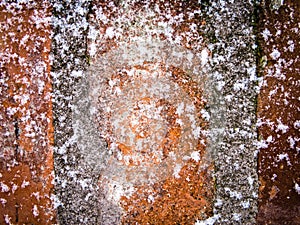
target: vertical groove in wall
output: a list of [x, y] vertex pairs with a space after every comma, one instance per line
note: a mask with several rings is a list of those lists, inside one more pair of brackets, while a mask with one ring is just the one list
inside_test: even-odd
[[97, 174], [94, 173], [94, 164], [88, 162], [78, 146], [75, 129], [83, 130], [82, 124], [74, 124], [72, 112], [76, 111], [76, 105], [84, 107], [89, 103], [83, 102], [77, 105], [77, 100], [84, 92], [87, 87], [84, 86], [84, 72], [88, 65], [87, 45], [86, 41], [88, 28], [89, 26], [87, 21], [90, 5], [90, 1], [81, 0], [79, 1], [52, 1], [52, 49], [51, 53], [52, 61], [52, 66], [51, 73], [53, 81], [54, 106], [53, 109], [54, 113], [55, 141], [55, 200], [59, 224], [97, 224], [99, 206], [98, 202], [97, 181]]
[[[216, 145], [212, 145], [212, 150], [214, 154], [216, 181], [216, 195], [215, 206], [216, 224], [225, 224], [229, 223], [244, 224], [255, 224], [257, 209], [258, 188], [257, 169], [257, 150], [254, 144], [257, 138], [256, 127], [256, 103], [257, 87], [255, 45], [255, 36], [252, 25], [252, 21], [254, 10], [254, 5], [249, 1], [212, 1], [207, 9], [208, 21], [207, 19], [208, 27], [207, 32], [212, 43], [211, 78], [218, 91], [217, 104], [213, 104], [210, 111], [216, 122], [215, 129], [220, 135], [220, 141]], [[221, 120], [223, 122], [222, 126], [218, 126]]]

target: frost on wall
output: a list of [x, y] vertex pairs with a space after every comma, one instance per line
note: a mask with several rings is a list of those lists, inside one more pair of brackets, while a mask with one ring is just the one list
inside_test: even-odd
[[53, 184], [53, 166], [52, 147], [53, 138], [51, 88], [49, 59], [50, 45], [50, 29], [49, 25], [50, 15], [49, 5], [45, 2], [37, 2], [9, 3], [1, 0], [0, 7], [0, 22], [1, 26], [0, 37], [1, 41], [0, 46], [0, 153], [0, 224], [51, 224], [55, 223], [55, 215], [51, 199]]
[[206, 77], [205, 68], [210, 53], [198, 31], [204, 23], [201, 19], [200, 5], [196, 3], [185, 6], [181, 3], [169, 2], [165, 4], [150, 1], [146, 3], [130, 1], [119, 4], [95, 2], [94, 11], [90, 18], [89, 46], [91, 61], [87, 81], [89, 85], [88, 96], [91, 102], [91, 114], [100, 137], [107, 142], [107, 148], [99, 149], [103, 162], [106, 166], [99, 170], [99, 186], [101, 194], [101, 216], [100, 223], [159, 223], [163, 220], [165, 224], [180, 223], [194, 223], [198, 219], [206, 219], [211, 215], [213, 195], [212, 164], [206, 151], [207, 137], [207, 122], [202, 114], [206, 103], [205, 94]]

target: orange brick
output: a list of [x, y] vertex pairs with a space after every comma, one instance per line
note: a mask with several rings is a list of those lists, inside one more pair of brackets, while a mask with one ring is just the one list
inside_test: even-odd
[[55, 215], [51, 199], [51, 195], [53, 191], [53, 136], [51, 90], [49, 55], [50, 49], [50, 27], [48, 22], [50, 14], [50, 9], [47, 2], [34, 2], [26, 4], [3, 3], [0, 8], [1, 36], [0, 49], [1, 59], [0, 126], [0, 198], [1, 224], [25, 224], [29, 223], [36, 224], [55, 224]]
[[[212, 203], [214, 195], [214, 182], [212, 176], [213, 166], [211, 161], [207, 161], [206, 142], [206, 136], [199, 130], [206, 130], [208, 126], [207, 122], [201, 117], [201, 112], [206, 103], [203, 96], [203, 82], [205, 75], [201, 74], [201, 62], [193, 53], [202, 51], [206, 48], [200, 39], [198, 31], [191, 30], [191, 24], [195, 25], [199, 30], [202, 25], [202, 20], [194, 18], [188, 19], [189, 11], [199, 10], [199, 4], [191, 5], [184, 8], [181, 3], [174, 1], [169, 1], [162, 3], [158, 1], [150, 1], [148, 6], [154, 11], [159, 8], [160, 12], [157, 16], [147, 15], [145, 4], [141, 1], [128, 3], [128, 8], [103, 1], [94, 1], [93, 6], [107, 18], [108, 22], [92, 19], [91, 23], [100, 33], [101, 40], [92, 40], [97, 52], [92, 57], [91, 70], [95, 70], [90, 81], [95, 88], [92, 92], [97, 94], [91, 97], [93, 106], [96, 110], [97, 123], [101, 136], [105, 139], [112, 154], [108, 159], [109, 163], [99, 176], [99, 186], [103, 196], [103, 204], [112, 204], [120, 210], [120, 224], [192, 224], [201, 219], [206, 219], [212, 215]], [[175, 18], [182, 14], [184, 21], [177, 21], [172, 24], [173, 33], [166, 33], [158, 34], [161, 28], [159, 24], [167, 23], [167, 17]], [[181, 39], [180, 44], [169, 47], [166, 40], [169, 34], [174, 39]], [[141, 47], [147, 54], [133, 51], [138, 48], [139, 43], [147, 42], [152, 35], [154, 41]], [[180, 53], [171, 61], [173, 49], [179, 49]], [[144, 35], [144, 26], [148, 26], [153, 33]], [[113, 35], [112, 30], [118, 30], [120, 25], [122, 35]], [[160, 52], [166, 58], [155, 55], [151, 50]], [[107, 218], [112, 212], [103, 211]], [[162, 46], [156, 50], [156, 41]], [[187, 54], [191, 59], [179, 56]], [[135, 14], [139, 15], [134, 21]], [[96, 71], [101, 71], [98, 76]]]

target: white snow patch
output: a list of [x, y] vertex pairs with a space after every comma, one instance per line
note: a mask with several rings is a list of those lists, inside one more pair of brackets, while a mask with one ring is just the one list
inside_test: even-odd
[[206, 63], [207, 64], [209, 57], [209, 53], [208, 48], [207, 50], [206, 48], [202, 50], [201, 53], [201, 63], [203, 67]]
[[107, 192], [108, 190], [107, 196], [110, 201], [119, 202], [121, 197], [124, 196], [130, 196], [133, 192], [134, 194], [135, 189], [132, 187], [131, 186], [126, 188], [127, 187], [123, 187], [125, 186], [121, 184], [117, 181], [110, 181], [107, 186], [108, 188]]
[[252, 189], [254, 182], [254, 180], [250, 175], [247, 179], [249, 184], [251, 187]]
[[283, 124], [280, 120], [277, 120], [278, 124], [276, 131], [276, 132], [281, 131], [283, 132], [281, 133], [286, 133], [289, 128], [288, 126]]
[[7, 200], [2, 198], [0, 198], [0, 203], [2, 204], [3, 208], [7, 202]]
[[39, 215], [39, 211], [37, 205], [34, 205], [32, 210], [33, 212], [34, 217], [37, 217]]
[[8, 186], [2, 182], [0, 182], [1, 193], [2, 192], [9, 192], [10, 188]]
[[92, 43], [88, 46], [90, 47], [89, 49], [89, 53], [92, 57], [93, 56], [96, 54], [97, 50], [97, 44], [96, 43]]
[[288, 45], [288, 48], [290, 52], [294, 52], [295, 45], [293, 41], [294, 40], [289, 40], [288, 43], [289, 47]]
[[247, 73], [250, 75], [249, 80], [252, 81], [256, 81], [257, 80], [256, 71], [256, 67], [254, 66], [252, 67], [251, 67], [247, 69]]
[[280, 36], [282, 32], [281, 30], [277, 30], [275, 36]]
[[74, 70], [71, 72], [71, 77], [78, 78], [82, 77], [83, 75], [83, 71], [79, 70], [80, 71]]
[[272, 135], [268, 136], [268, 137], [266, 141], [269, 143], [271, 143], [273, 139]]
[[218, 91], [221, 91], [224, 86], [225, 86], [225, 82], [223, 81], [219, 81], [218, 80], [217, 85], [216, 87]]
[[60, 206], [63, 206], [63, 204], [57, 196], [53, 194], [52, 193], [50, 198], [53, 204], [54, 209], [56, 209]]
[[265, 140], [261, 140], [256, 142], [255, 143], [255, 144], [259, 150], [260, 149], [268, 148], [268, 144]]
[[21, 183], [21, 188], [26, 188], [24, 187], [29, 186], [30, 182], [23, 180], [22, 185]]
[[12, 187], [12, 193], [13, 193], [17, 190], [18, 186], [15, 184], [13, 184]]
[[232, 191], [230, 188], [226, 187], [224, 188], [225, 192], [229, 193], [231, 198], [235, 198], [239, 200], [242, 198], [242, 194], [241, 193], [234, 190]]
[[271, 35], [270, 31], [266, 28], [265, 29], [262, 33], [264, 39], [266, 42]]
[[179, 104], [176, 110], [176, 114], [180, 116], [184, 111], [184, 103], [183, 102]]
[[32, 193], [31, 197], [32, 195], [36, 197], [35, 198], [39, 201], [41, 197], [39, 192], [34, 192]]
[[233, 218], [235, 221], [239, 221], [241, 218], [241, 214], [237, 213], [233, 213], [232, 216], [233, 214]]
[[8, 217], [10, 216], [6, 214], [5, 216], [4, 214], [4, 218], [6, 223], [7, 224], [11, 225], [12, 224], [11, 221], [11, 217]]
[[215, 204], [213, 204], [217, 207], [219, 207], [223, 205], [223, 201], [220, 199], [216, 199]]
[[245, 209], [246, 209], [250, 207], [250, 203], [247, 199], [247, 201], [243, 201], [241, 202], [241, 206]]
[[91, 192], [90, 194], [89, 192], [85, 197], [85, 201], [88, 201], [90, 196], [92, 196]]
[[154, 197], [151, 195], [149, 195], [147, 199], [148, 203], [154, 202]]
[[208, 218], [208, 219], [202, 221], [198, 221], [194, 224], [197, 225], [212, 225], [221, 217], [217, 214], [213, 216]]
[[300, 187], [297, 182], [296, 184], [295, 182], [295, 187], [294, 187], [297, 193], [300, 195]]
[[89, 188], [89, 183], [88, 185], [89, 180], [80, 180], [77, 182], [79, 182], [83, 190], [87, 188], [88, 186]]
[[192, 130], [193, 136], [194, 134], [195, 139], [198, 139], [200, 137], [201, 129], [200, 127], [196, 127], [196, 128]]
[[280, 53], [277, 49], [274, 49], [272, 53], [270, 55], [273, 60], [277, 60], [279, 58], [281, 54]]
[[181, 126], [185, 125], [184, 124], [182, 120], [180, 119], [176, 119], [176, 123], [180, 125]]
[[277, 177], [277, 174], [273, 174], [272, 178], [270, 179], [274, 182]]
[[197, 151], [193, 151], [191, 154], [191, 158], [197, 162], [200, 161], [201, 157], [200, 158], [200, 153]]
[[288, 139], [290, 145], [290, 149], [291, 147], [293, 149], [296, 143], [293, 137], [289, 136]]
[[108, 36], [111, 40], [115, 35], [114, 28], [112, 27], [108, 27], [106, 30], [106, 36]]
[[293, 123], [295, 124], [293, 124], [295, 129], [300, 129], [300, 120], [298, 120]]
[[287, 162], [287, 164], [291, 166], [291, 163], [289, 157], [287, 153], [283, 153], [285, 154], [278, 154], [278, 155], [279, 160], [284, 160], [284, 158]]
[[203, 108], [200, 112], [202, 116], [202, 118], [206, 120], [207, 121], [211, 120], [210, 119], [210, 116], [208, 112], [204, 109]]
[[174, 168], [173, 176], [178, 179], [179, 177], [180, 179], [180, 177], [179, 173], [182, 167], [180, 164], [176, 164]]
[[186, 108], [187, 112], [190, 112], [191, 113], [195, 111], [195, 107], [192, 103], [192, 105], [187, 105]]

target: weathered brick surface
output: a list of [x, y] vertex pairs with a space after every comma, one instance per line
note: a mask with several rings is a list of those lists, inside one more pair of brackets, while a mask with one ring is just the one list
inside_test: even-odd
[[37, 1], [25, 4], [0, 2], [0, 21], [1, 25], [0, 38], [0, 106], [0, 213], [0, 224], [54, 224], [55, 216], [51, 199], [53, 184], [53, 157], [52, 153], [53, 137], [51, 93], [51, 87], [49, 59], [50, 45], [50, 30], [49, 23], [50, 10], [49, 5]]
[[261, 62], [263, 69], [263, 82], [259, 96], [258, 113], [258, 128], [261, 140], [263, 144], [260, 150], [259, 159], [259, 166], [258, 170], [260, 183], [260, 197], [259, 212], [257, 222], [259, 224], [300, 224], [300, 163], [299, 159], [300, 149], [299, 140], [300, 118], [299, 105], [300, 87], [299, 83], [300, 77], [300, 61], [299, 57], [300, 49], [299, 37], [300, 27], [300, 6], [299, 1], [284, 1], [284, 3], [279, 9], [273, 3], [277, 1], [266, 1], [262, 8], [259, 25], [260, 27], [260, 44], [262, 49]]
[[[91, 62], [89, 78], [90, 86], [89, 93], [96, 123], [99, 134], [108, 143], [108, 148], [98, 150], [100, 154], [106, 155], [110, 163], [99, 173], [99, 188], [103, 195], [101, 199], [102, 209], [100, 223], [131, 224], [192, 224], [199, 220], [212, 216], [212, 205], [214, 193], [214, 183], [212, 178], [213, 164], [207, 159], [206, 140], [207, 123], [201, 113], [206, 104], [204, 90], [206, 76], [204, 67], [208, 60], [210, 54], [202, 34], [205, 24], [200, 4], [194, 1], [189, 4], [170, 0], [163, 3], [155, 0], [146, 2], [140, 1], [117, 2], [93, 1], [93, 12], [90, 16], [89, 48], [91, 56]], [[118, 208], [114, 213], [110, 208]]]
[[[52, 49], [54, 57], [52, 70], [55, 78], [56, 105], [55, 109], [56, 139], [56, 192], [62, 203], [58, 208], [61, 224], [98, 224], [104, 221], [121, 221], [125, 224], [136, 222], [142, 224], [147, 222], [171, 224], [176, 222], [191, 224], [197, 219], [211, 217], [214, 180], [211, 176], [211, 171], [217, 169], [217, 197], [215, 207], [216, 216], [221, 224], [228, 223], [252, 222], [256, 211], [256, 169], [253, 162], [253, 136], [246, 140], [242, 129], [254, 122], [254, 113], [244, 113], [251, 119], [240, 117], [240, 104], [244, 111], [254, 112], [254, 91], [250, 91], [254, 86], [250, 71], [255, 59], [250, 45], [254, 43], [252, 37], [246, 40], [246, 30], [238, 25], [249, 27], [252, 7], [242, 1], [235, 4], [214, 2], [207, 12], [211, 15], [187, 14], [200, 7], [195, 3], [189, 5], [177, 3], [157, 4], [156, 9], [161, 11], [159, 15], [147, 21], [141, 12], [142, 2], [137, 1], [128, 17], [118, 11], [120, 0], [110, 4], [104, 1], [74, 1], [68, 5], [55, 0], [53, 19], [55, 28]], [[214, 63], [213, 74], [223, 74], [225, 78], [216, 81], [227, 83], [221, 91], [224, 96], [226, 110], [220, 118], [225, 118], [226, 125], [224, 142], [216, 155], [218, 162], [199, 173], [203, 162], [190, 159], [178, 172], [180, 179], [170, 176], [162, 182], [138, 187], [130, 197], [121, 196], [121, 206], [127, 213], [122, 219], [116, 218], [121, 212], [109, 204], [99, 206], [106, 197], [102, 191], [103, 178], [98, 179], [100, 169], [107, 169], [101, 155], [107, 148], [103, 142], [95, 141], [102, 134], [92, 129], [88, 130], [85, 125], [98, 122], [91, 117], [84, 121], [74, 119], [77, 115], [71, 110], [84, 108], [83, 113], [87, 113], [90, 102], [84, 103], [80, 96], [89, 91], [83, 73], [88, 67], [88, 54], [103, 57], [126, 42], [134, 42], [136, 37], [144, 36], [145, 23], [149, 27], [152, 37], [161, 41], [180, 42], [181, 47], [202, 51], [210, 41], [216, 43], [212, 55]], [[0, 4], [0, 73], [0, 224], [55, 224], [55, 213], [51, 196], [53, 189], [53, 137], [50, 69], [49, 56], [51, 42], [49, 22], [50, 8], [47, 3], [30, 2], [25, 4]], [[287, 1], [280, 7], [279, 1], [265, 1], [261, 11], [259, 24], [261, 55], [264, 79], [258, 100], [258, 131], [264, 145], [259, 151], [260, 201], [257, 224], [299, 224], [300, 205], [299, 119], [299, 29], [300, 7], [298, 2]], [[168, 102], [165, 107], [165, 117], [172, 126], [166, 139], [170, 139], [163, 153], [164, 157], [176, 147], [180, 129], [174, 122], [178, 116]], [[138, 138], [148, 137], [149, 123], [140, 124], [130, 127], [135, 132], [144, 132]], [[164, 22], [177, 18], [180, 22], [170, 30], [162, 29]], [[83, 148], [77, 139], [78, 129], [88, 133]], [[250, 86], [241, 93], [240, 76], [251, 80]], [[120, 144], [118, 149], [125, 155], [130, 156], [129, 148]], [[90, 42], [87, 44], [87, 17], [90, 24]], [[192, 93], [193, 89], [186, 85], [185, 90], [196, 100]], [[149, 105], [152, 100], [142, 98], [142, 104]], [[205, 152], [205, 146], [198, 149], [201, 158]], [[150, 1], [149, 7], [154, 7], [158, 1]], [[177, 15], [181, 9], [183, 13], [183, 20]], [[153, 33], [152, 26], [162, 26]], [[242, 62], [250, 68], [239, 67]], [[197, 30], [190, 30], [193, 22]], [[240, 52], [249, 54], [244, 59]], [[246, 165], [250, 170], [240, 171]], [[121, 72], [117, 71], [117, 75], [123, 79]], [[249, 133], [254, 134], [254, 125]], [[246, 21], [235, 21], [239, 17]], [[118, 27], [123, 19], [124, 26]], [[242, 124], [248, 119], [250, 124]], [[206, 128], [206, 123], [202, 123], [202, 128]], [[150, 204], [154, 197], [157, 201]], [[92, 36], [95, 30], [98, 36]], [[71, 99], [79, 99], [79, 103]], [[124, 33], [118, 33], [122, 28]], [[172, 165], [168, 170], [173, 171]]]

